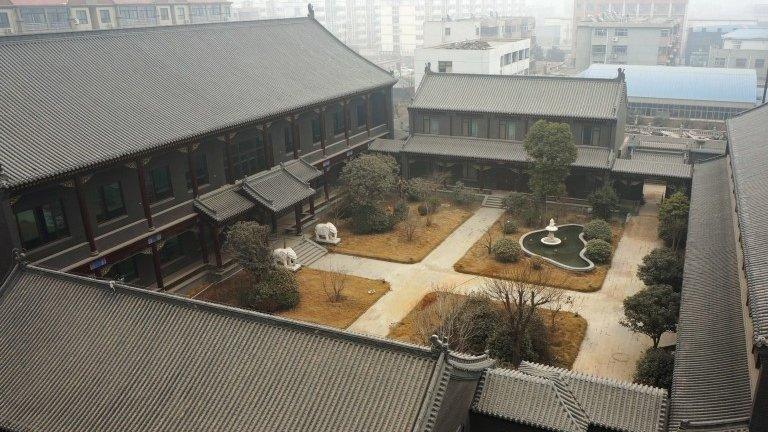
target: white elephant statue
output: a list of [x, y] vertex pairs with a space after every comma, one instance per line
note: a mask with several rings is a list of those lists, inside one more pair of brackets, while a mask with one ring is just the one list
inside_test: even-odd
[[315, 225], [315, 241], [323, 243], [334, 244], [338, 244], [340, 240], [337, 235], [338, 235], [337, 229], [332, 223], [328, 222], [329, 223], [319, 223]]
[[297, 270], [302, 266], [297, 261], [298, 258], [296, 252], [291, 248], [279, 248], [274, 250], [273, 251], [272, 255], [276, 264], [282, 266], [287, 269], [293, 271]]

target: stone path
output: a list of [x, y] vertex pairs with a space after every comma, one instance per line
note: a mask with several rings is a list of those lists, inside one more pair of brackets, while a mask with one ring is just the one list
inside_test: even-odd
[[[642, 288], [642, 282], [635, 277], [636, 268], [646, 253], [659, 245], [656, 234], [657, 220], [657, 203], [664, 191], [652, 188], [647, 193], [647, 204], [641, 208], [640, 215], [631, 219], [618, 246], [602, 289], [594, 293], [568, 292], [574, 299], [576, 311], [588, 321], [587, 334], [573, 368], [578, 371], [616, 379], [631, 380], [637, 358], [650, 344], [650, 339], [633, 334], [619, 324], [623, 315], [622, 300]], [[402, 320], [424, 295], [437, 286], [454, 286], [466, 292], [482, 289], [483, 278], [455, 272], [453, 266], [502, 214], [503, 209], [481, 208], [422, 261], [415, 264], [402, 264], [338, 254], [329, 254], [312, 264], [313, 268], [341, 272], [374, 279], [384, 279], [390, 283], [391, 291], [385, 295], [347, 329], [351, 331], [384, 337], [388, 334], [390, 327]]]

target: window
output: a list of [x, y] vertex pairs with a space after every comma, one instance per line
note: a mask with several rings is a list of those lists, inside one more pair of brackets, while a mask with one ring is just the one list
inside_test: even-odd
[[765, 60], [763, 59], [755, 59], [754, 64], [754, 68], [757, 69], [762, 69], [765, 65]]
[[628, 36], [628, 29], [626, 28], [616, 28], [614, 31], [615, 36], [619, 37], [624, 36]]
[[452, 71], [452, 61], [438, 61], [438, 72], [443, 73], [451, 73]]
[[516, 122], [512, 120], [504, 120], [499, 123], [499, 139], [516, 140]]
[[104, 24], [108, 24], [111, 23], [111, 14], [110, 10], [106, 10], [102, 9], [103, 10], [99, 10], [100, 23]]
[[422, 133], [429, 134], [435, 134], [435, 135], [439, 134], [439, 124], [437, 119], [427, 116], [422, 117]]
[[293, 130], [291, 125], [285, 126], [283, 131], [284, 139], [284, 150], [286, 154], [293, 154], [294, 150]]
[[733, 49], [741, 49], [742, 41], [738, 40], [733, 40], [731, 43]]
[[311, 126], [312, 130], [312, 137], [313, 143], [320, 143], [322, 140], [321, 131], [322, 133], [320, 118], [315, 116], [312, 120]]
[[[207, 164], [207, 159], [204, 153], [199, 152], [194, 155], [196, 178], [198, 186], [208, 184], [209, 182], [209, 178]], [[190, 190], [192, 189], [192, 181], [188, 169], [185, 173], [186, 185], [187, 189]]]
[[745, 58], [737, 58], [735, 62], [735, 67], [738, 68], [746, 68], [747, 64], [747, 59]]
[[472, 137], [478, 137], [479, 131], [479, 119], [470, 119], [466, 118], [462, 120], [462, 135]]
[[446, 36], [450, 36], [451, 34], [451, 28], [445, 28], [444, 31], [444, 35]]
[[592, 48], [592, 54], [595, 55], [604, 55], [606, 52], [606, 45], [593, 45]]
[[89, 22], [88, 15], [87, 11], [83, 10], [76, 10], [75, 13], [78, 25], [79, 24], [88, 24]]
[[726, 63], [726, 58], [715, 58], [713, 66], [718, 67], [725, 67]]
[[361, 127], [366, 125], [367, 115], [367, 107], [365, 102], [361, 102], [356, 105], [356, 111], [357, 127]]
[[512, 63], [512, 53], [507, 53], [502, 56], [500, 62], [500, 66], [503, 66], [501, 67], [508, 65]]
[[185, 17], [185, 11], [183, 7], [178, 7], [177, 10], [177, 17], [178, 17], [182, 19]]
[[587, 125], [585, 125], [582, 131], [582, 145], [586, 145], [599, 146], [600, 138], [600, 129], [596, 127], [592, 127]]
[[166, 8], [161, 8], [160, 11], [160, 19], [165, 21], [170, 20], [170, 14], [168, 9]]
[[334, 129], [334, 134], [338, 135], [344, 132], [345, 128], [344, 121], [343, 109], [342, 109], [341, 105], [337, 105], [333, 115]]
[[119, 181], [99, 186], [96, 191], [97, 195], [98, 209], [96, 217], [97, 221], [101, 223], [123, 215], [126, 213], [122, 191], [121, 184]]
[[173, 196], [173, 193], [169, 166], [165, 166], [152, 169], [147, 177], [147, 191], [150, 204]]
[[16, 213], [17, 224], [22, 244], [25, 249], [31, 249], [61, 238], [68, 236], [69, 232], [68, 226], [64, 212], [62, 202], [59, 200], [53, 202], [35, 207], [31, 209], [21, 211]]
[[606, 36], [607, 34], [607, 29], [605, 28], [595, 28], [594, 31], [594, 35], [597, 36]]
[[668, 37], [669, 35], [669, 30], [665, 29], [662, 29], [660, 32], [660, 36], [663, 37]]
[[612, 47], [612, 53], [615, 54], [625, 55], [627, 52], [627, 46], [621, 45], [616, 45]]
[[181, 240], [181, 235], [167, 239], [164, 243], [162, 247], [159, 252], [159, 257], [161, 264], [166, 264], [184, 256], [184, 251], [183, 246]]
[[249, 129], [251, 130], [241, 132], [236, 135], [233, 141], [234, 146], [233, 159], [233, 166], [235, 173], [234, 178], [242, 178], [255, 173], [262, 169], [266, 168], [266, 156], [262, 140], [262, 132], [256, 129]]
[[0, 12], [0, 28], [10, 28], [10, 21], [7, 12]]

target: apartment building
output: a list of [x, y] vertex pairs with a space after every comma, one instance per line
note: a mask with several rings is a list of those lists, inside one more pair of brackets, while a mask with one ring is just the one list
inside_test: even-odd
[[719, 67], [743, 69], [754, 69], [757, 74], [759, 85], [765, 85], [768, 69], [768, 28], [743, 28], [722, 35], [722, 48], [712, 48], [709, 53], [709, 66], [714, 67]]
[[607, 20], [590, 19], [577, 23], [575, 50], [573, 54], [575, 61], [575, 67], [582, 71], [594, 63], [652, 65], [677, 65], [680, 52], [681, 42], [680, 25], [676, 20], [666, 19], [634, 20], [627, 20], [621, 19]]
[[[77, 38], [62, 38], [59, 34], [9, 37], [0, 42], [0, 74], [7, 92], [0, 102], [0, 180], [0, 242], [6, 246], [0, 255], [0, 274], [9, 269], [12, 249], [25, 250], [30, 261], [55, 270], [120, 279], [139, 286], [163, 289], [182, 285], [193, 275], [215, 275], [229, 265], [221, 246], [228, 224], [238, 220], [256, 220], [277, 230], [277, 220], [288, 220], [283, 228], [300, 232], [305, 221], [313, 216], [316, 202], [328, 201], [344, 162], [364, 150], [371, 139], [392, 134], [391, 88], [396, 79], [344, 46], [313, 18], [237, 22], [77, 33]], [[33, 67], [35, 80], [28, 79]]]
[[0, 4], [0, 36], [54, 32], [146, 27], [219, 22], [229, 21], [231, 17], [230, 2], [214, 0], [174, 0], [170, 2], [153, 0], [147, 2], [132, 0], [111, 0], [95, 3], [85, 2], [81, 0], [70, 0], [62, 3], [56, 0], [7, 0]]
[[430, 47], [442, 44], [478, 39], [528, 39], [534, 37], [535, 21], [534, 17], [517, 16], [515, 17], [491, 17], [460, 19], [449, 19], [444, 17], [439, 20], [427, 20], [424, 25], [423, 47]]

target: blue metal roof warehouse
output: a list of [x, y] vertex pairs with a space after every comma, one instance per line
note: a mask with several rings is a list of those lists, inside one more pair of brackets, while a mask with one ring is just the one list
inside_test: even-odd
[[659, 110], [661, 106], [685, 105], [698, 107], [694, 112], [689, 111], [672, 117], [723, 119], [754, 106], [757, 99], [757, 77], [754, 69], [738, 69], [636, 65], [594, 64], [582, 72], [579, 76], [591, 78], [616, 78], [618, 68], [624, 68], [626, 76], [627, 92], [630, 109], [638, 109], [643, 111], [640, 115], [655, 115], [653, 110]]

